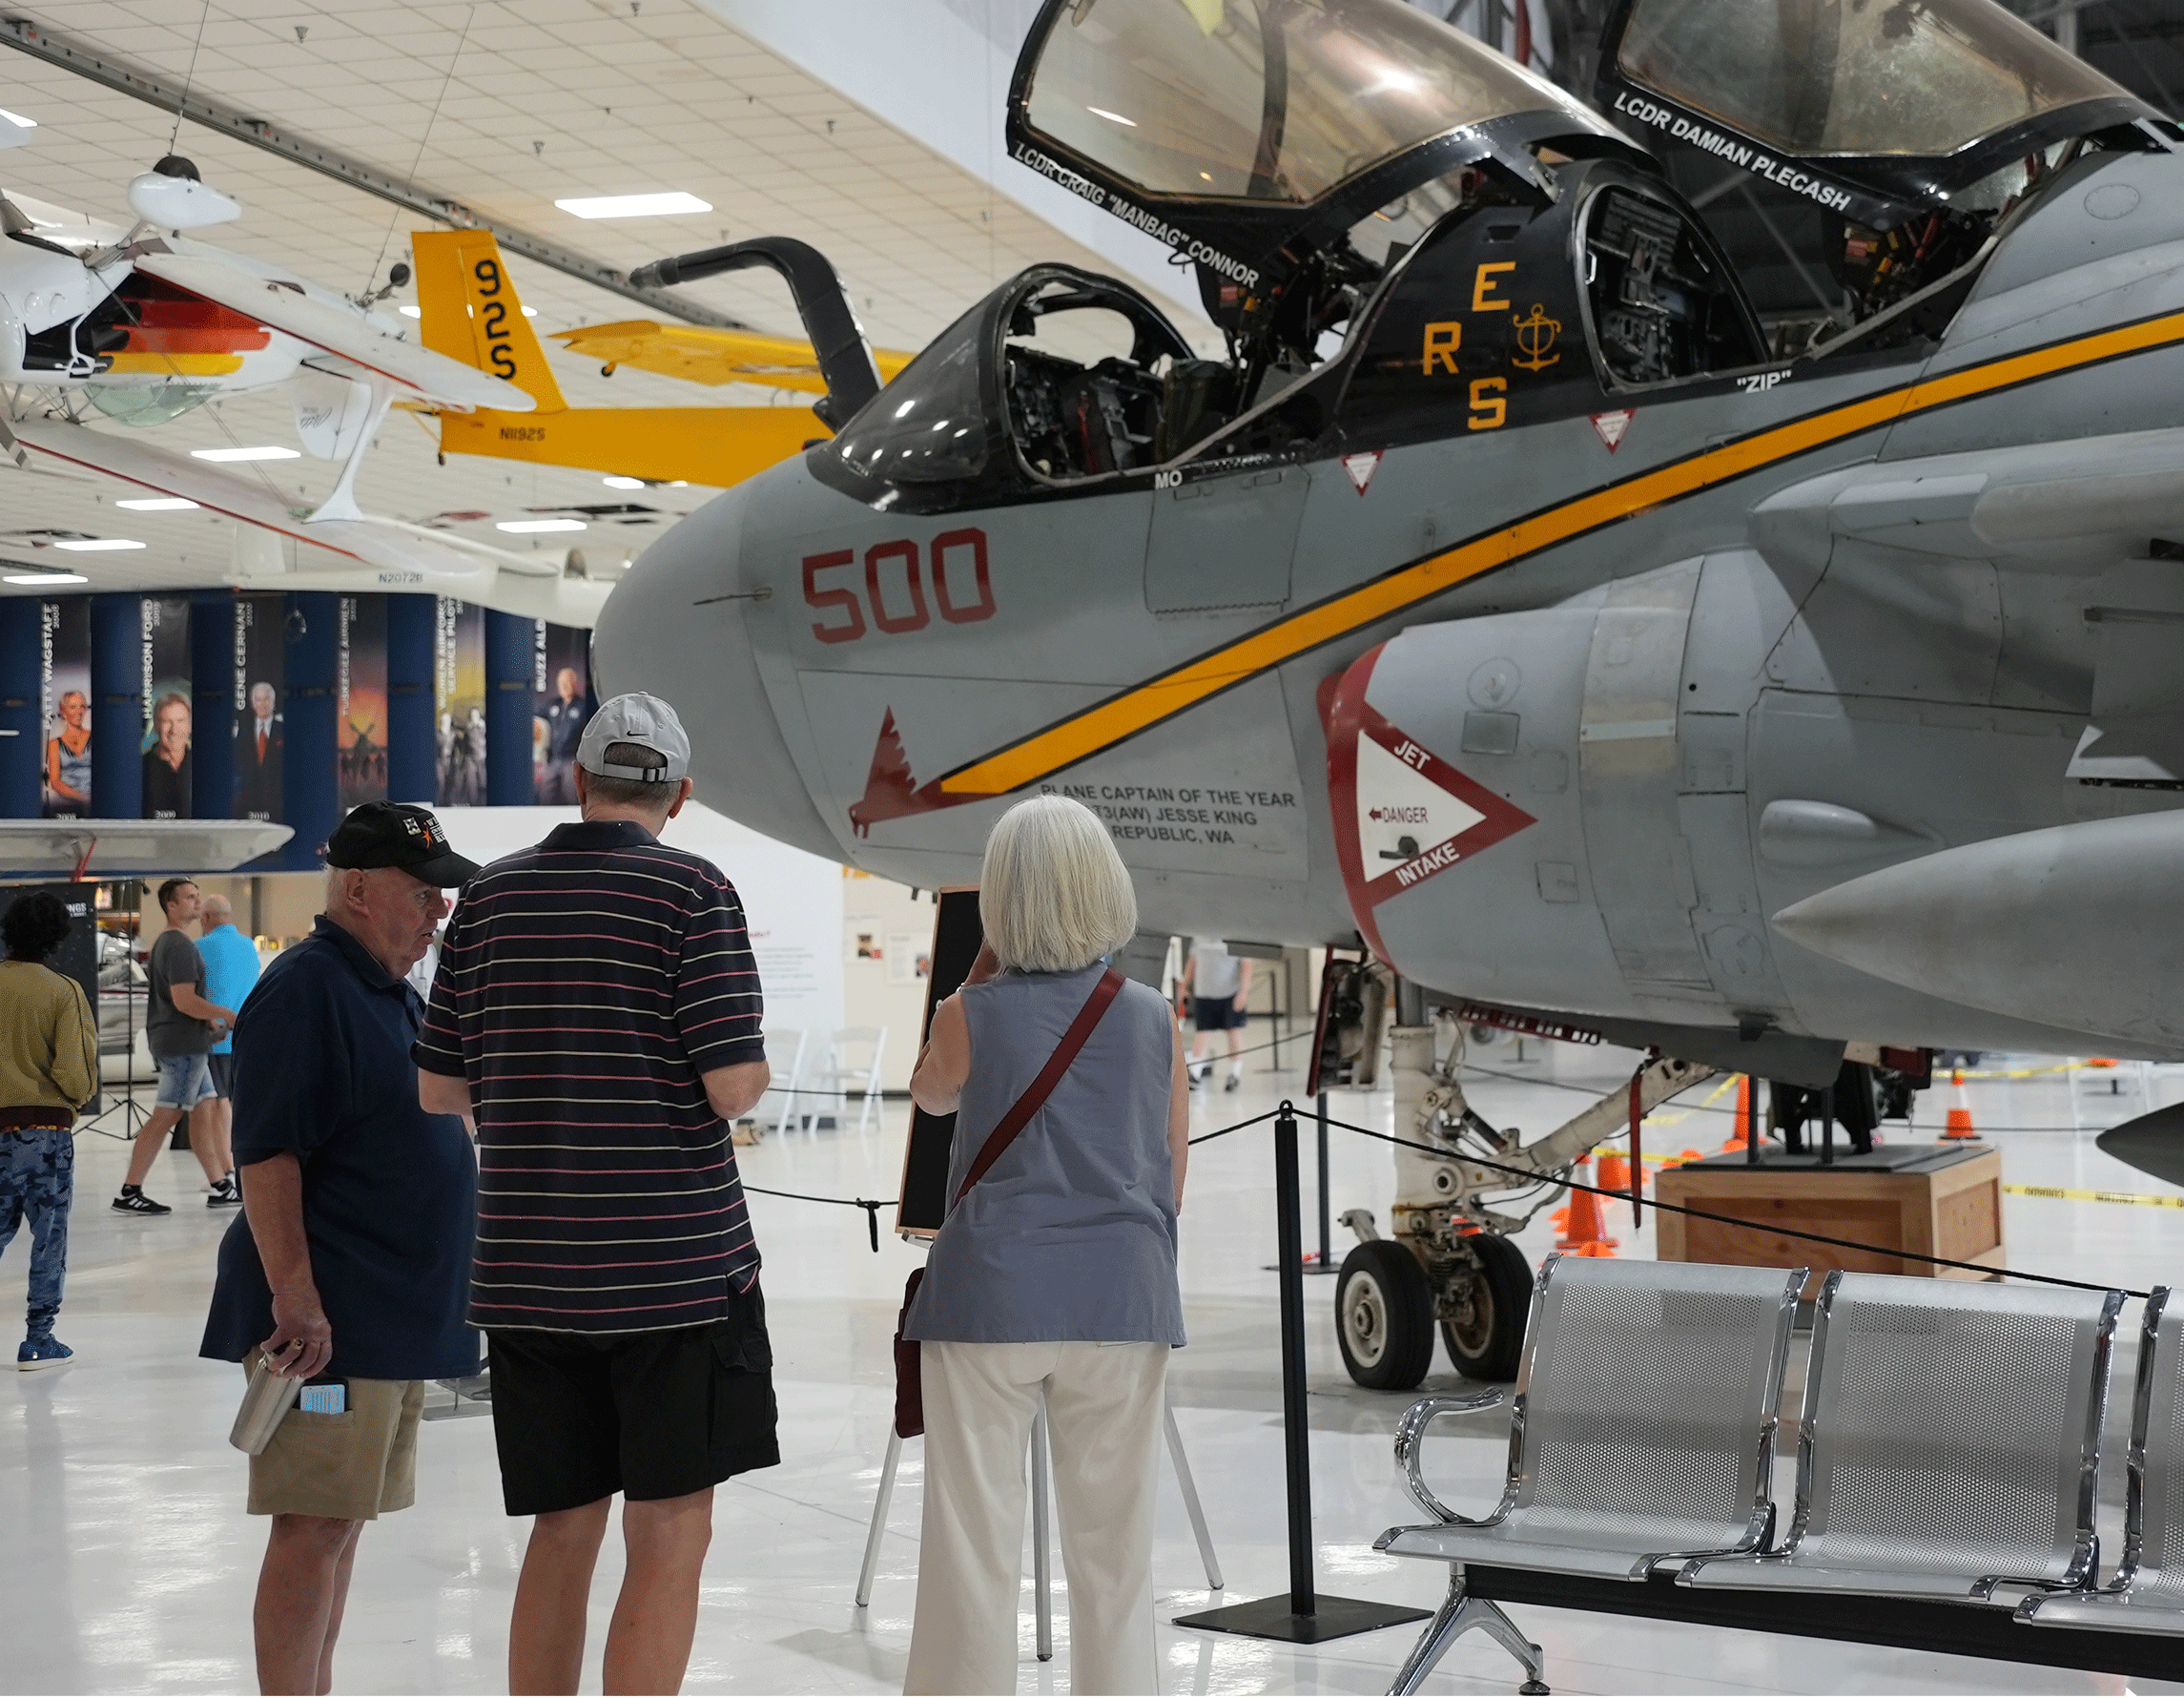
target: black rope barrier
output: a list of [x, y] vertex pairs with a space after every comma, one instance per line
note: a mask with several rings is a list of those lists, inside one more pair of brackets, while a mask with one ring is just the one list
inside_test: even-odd
[[878, 1253], [878, 1211], [885, 1207], [899, 1207], [898, 1203], [881, 1199], [845, 1198], [792, 1192], [755, 1186], [745, 1182], [742, 1189], [747, 1192], [830, 1205], [855, 1207], [866, 1211], [870, 1247], [875, 1253]]
[[[2150, 1294], [2145, 1292], [1955, 1260], [1908, 1250], [1869, 1245], [1771, 1224], [1762, 1225], [1744, 1219], [1654, 1199], [1652, 1207], [1683, 1215], [1834, 1247], [1907, 1259], [1995, 1276], [2096, 1292], [2122, 1289], [2127, 1295], [2143, 1299]], [[1632, 1201], [1632, 1191], [1612, 1190], [1563, 1177], [1558, 1179], [1537, 1171], [1364, 1128], [1329, 1117], [1329, 1125], [1375, 1140], [1422, 1151], [1447, 1161], [1472, 1164], [1536, 1183], [1544, 1178], [1569, 1189], [1620, 1201]], [[1634, 1170], [1634, 1185], [1639, 1182]]]

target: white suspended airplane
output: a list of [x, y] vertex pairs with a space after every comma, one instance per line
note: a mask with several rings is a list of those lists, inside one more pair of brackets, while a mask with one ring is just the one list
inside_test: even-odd
[[[354, 484], [369, 443], [396, 401], [420, 402], [441, 410], [528, 412], [536, 403], [514, 384], [407, 340], [404, 325], [374, 308], [409, 276], [404, 264], [379, 293], [348, 299], [272, 264], [192, 239], [190, 233], [240, 217], [241, 204], [204, 182], [190, 160], [172, 155], [127, 185], [134, 224], [125, 228], [12, 191], [0, 192], [0, 452], [19, 467], [94, 472], [196, 505], [320, 552], [304, 557], [314, 588], [378, 588], [429, 580], [467, 597], [587, 623], [604, 590], [530, 586], [501, 597], [492, 589], [502, 575], [562, 580], [560, 560], [523, 555], [361, 510]], [[291, 384], [297, 435], [306, 452], [342, 466], [332, 490], [313, 507], [292, 507], [268, 487], [149, 442], [89, 426], [92, 414], [135, 427], [163, 424], [219, 396]]]

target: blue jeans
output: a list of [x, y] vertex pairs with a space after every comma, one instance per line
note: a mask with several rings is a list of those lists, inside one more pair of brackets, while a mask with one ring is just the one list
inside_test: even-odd
[[51, 1336], [62, 1295], [67, 1248], [68, 1218], [72, 1197], [74, 1136], [69, 1129], [36, 1129], [21, 1131], [0, 1131], [0, 1253], [11, 1242], [18, 1228], [27, 1218], [31, 1235], [26, 1336], [34, 1342]]

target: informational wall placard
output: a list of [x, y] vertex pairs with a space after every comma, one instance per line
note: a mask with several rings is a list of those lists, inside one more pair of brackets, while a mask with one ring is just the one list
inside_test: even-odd
[[483, 608], [443, 597], [438, 599], [436, 636], [435, 683], [437, 751], [437, 803], [442, 806], [474, 806], [485, 802], [484, 627]]
[[278, 821], [283, 818], [283, 780], [286, 731], [282, 710], [285, 680], [285, 600], [278, 593], [239, 596], [236, 605], [233, 692], [237, 707], [234, 733], [235, 812], [236, 818]]
[[89, 818], [93, 813], [91, 731], [91, 630], [89, 598], [75, 597], [43, 604], [41, 647], [42, 807], [45, 818]]
[[376, 595], [340, 597], [336, 728], [339, 802], [343, 813], [364, 802], [387, 797], [387, 648], [386, 597]]
[[539, 804], [575, 804], [574, 776], [576, 754], [582, 732], [593, 710], [587, 679], [588, 632], [581, 629], [557, 625], [537, 621], [534, 677], [534, 796]]
[[156, 819], [192, 818], [194, 717], [189, 600], [185, 597], [146, 596], [141, 599], [141, 691], [144, 717], [139, 753], [142, 773], [141, 818]]

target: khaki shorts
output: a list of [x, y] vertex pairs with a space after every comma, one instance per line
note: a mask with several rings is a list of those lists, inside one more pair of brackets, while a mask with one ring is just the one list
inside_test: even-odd
[[353, 1378], [347, 1382], [349, 1408], [340, 1415], [290, 1410], [264, 1451], [250, 1459], [249, 1514], [288, 1514], [366, 1522], [414, 1504], [416, 1439], [422, 1405], [423, 1382]]

